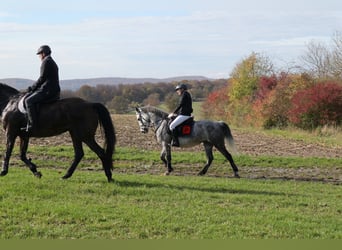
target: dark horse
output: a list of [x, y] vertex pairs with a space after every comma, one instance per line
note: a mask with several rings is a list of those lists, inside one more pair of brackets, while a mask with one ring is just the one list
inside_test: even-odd
[[[17, 137], [20, 137], [20, 158], [29, 168], [36, 177], [40, 178], [43, 175], [37, 171], [37, 166], [28, 159], [26, 155], [30, 137], [46, 137], [58, 135], [67, 131], [69, 132], [72, 139], [74, 151], [74, 160], [67, 172], [62, 178], [65, 179], [71, 177], [78, 164], [84, 155], [82, 143], [84, 142], [101, 159], [104, 171], [109, 183], [112, 181], [112, 172], [113, 166], [112, 157], [115, 147], [116, 139], [114, 127], [109, 113], [105, 106], [99, 103], [93, 103], [85, 101], [79, 98], [65, 98], [51, 103], [41, 104], [39, 108], [38, 128], [29, 133], [21, 129], [26, 126], [27, 121], [25, 115], [19, 109], [19, 100], [25, 95], [17, 90], [5, 84], [0, 83], [0, 111], [2, 118], [3, 127], [5, 131], [6, 141], [6, 150], [3, 163], [3, 168], [0, 175], [5, 176], [8, 172], [10, 157]], [[95, 135], [99, 122], [104, 132], [105, 142], [104, 148], [101, 148], [95, 140]]]
[[[192, 131], [190, 135], [182, 136], [179, 137], [180, 147], [191, 147], [203, 143], [207, 158], [207, 162], [203, 169], [199, 173], [199, 175], [205, 175], [213, 160], [213, 147], [217, 148], [219, 152], [223, 154], [225, 158], [229, 161], [234, 173], [234, 177], [239, 178], [238, 169], [234, 162], [232, 157], [225, 147], [225, 141], [228, 141], [229, 145], [234, 149], [234, 141], [229, 127], [226, 123], [204, 120], [194, 122]], [[136, 109], [136, 115], [140, 127], [140, 131], [144, 133], [148, 132], [149, 127], [153, 128], [158, 142], [162, 145], [161, 158], [167, 168], [166, 175], [170, 174], [173, 170], [171, 163], [171, 136], [168, 131], [169, 121], [168, 114], [154, 107], [149, 106]]]

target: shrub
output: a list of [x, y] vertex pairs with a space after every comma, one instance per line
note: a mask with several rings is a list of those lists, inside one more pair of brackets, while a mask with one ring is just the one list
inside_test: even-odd
[[341, 125], [342, 119], [342, 86], [335, 83], [321, 83], [316, 85], [305, 90], [298, 91], [291, 99], [291, 107], [288, 113], [289, 120], [294, 125], [304, 129], [313, 129], [319, 126], [330, 125]]
[[223, 119], [226, 115], [226, 109], [228, 102], [228, 92], [227, 87], [225, 87], [220, 89], [209, 94], [206, 100], [202, 105], [202, 110], [204, 117], [208, 118], [217, 119]]
[[268, 129], [269, 128], [277, 127], [280, 128], [287, 126], [288, 120], [286, 114], [288, 110], [289, 97], [289, 93], [288, 89], [292, 79], [286, 74], [283, 73], [278, 76], [277, 75], [273, 75], [269, 77], [262, 76], [258, 83], [258, 89], [255, 94], [252, 108], [251, 112], [249, 116], [253, 118], [253, 123], [249, 122], [255, 126], [261, 126]]

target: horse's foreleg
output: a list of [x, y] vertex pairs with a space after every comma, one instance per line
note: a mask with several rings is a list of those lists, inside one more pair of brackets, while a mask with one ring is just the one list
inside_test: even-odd
[[41, 173], [37, 171], [37, 167], [34, 163], [33, 164], [29, 158], [28, 160], [26, 155], [29, 141], [29, 138], [27, 137], [20, 137], [20, 157], [23, 162], [28, 166], [31, 171], [36, 177], [41, 178], [42, 174]]
[[9, 161], [11, 156], [14, 145], [15, 139], [17, 137], [11, 137], [7, 136], [6, 149], [6, 150], [3, 163], [3, 168], [0, 174], [0, 176], [5, 176], [8, 172], [9, 165]]
[[161, 160], [164, 164], [167, 169], [167, 166], [166, 153], [164, 149], [163, 149], [160, 154], [160, 158]]
[[74, 150], [75, 154], [74, 156], [74, 160], [72, 164], [69, 169], [68, 169], [66, 174], [61, 178], [65, 179], [70, 178], [73, 174], [77, 166], [83, 157], [84, 155], [83, 147], [82, 146], [82, 141], [81, 141], [77, 139], [72, 136]]
[[215, 145], [217, 149], [221, 152], [230, 163], [231, 166], [234, 172], [234, 177], [239, 178], [240, 178], [239, 174], [238, 173], [238, 168], [235, 163], [232, 157], [232, 156], [227, 150], [224, 145], [222, 146], [217, 146]]
[[212, 144], [208, 143], [205, 142], [204, 145], [206, 155], [207, 159], [207, 162], [203, 169], [197, 174], [200, 175], [205, 175], [209, 168], [213, 160], [214, 159], [212, 150], [213, 146]]

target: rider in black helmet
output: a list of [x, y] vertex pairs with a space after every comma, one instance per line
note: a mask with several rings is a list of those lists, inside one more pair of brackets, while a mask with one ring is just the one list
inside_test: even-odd
[[175, 131], [175, 128], [183, 122], [191, 117], [191, 113], [193, 112], [192, 105], [192, 99], [190, 94], [187, 90], [187, 86], [183, 83], [176, 86], [175, 90], [180, 97], [179, 105], [177, 107], [174, 112], [169, 115], [169, 117], [171, 117], [175, 115], [177, 115], [177, 116], [173, 122], [171, 123], [169, 127], [172, 133], [172, 146], [180, 147], [179, 146], [179, 144], [178, 137]]
[[32, 93], [25, 100], [28, 116], [28, 124], [26, 128], [23, 128], [29, 133], [33, 128], [37, 128], [37, 116], [36, 105], [39, 103], [46, 102], [59, 99], [60, 95], [60, 87], [59, 82], [58, 67], [54, 60], [52, 59], [51, 54], [51, 48], [47, 45], [43, 45], [38, 49], [37, 53], [42, 61], [40, 69], [40, 76], [34, 84], [28, 88], [28, 91]]

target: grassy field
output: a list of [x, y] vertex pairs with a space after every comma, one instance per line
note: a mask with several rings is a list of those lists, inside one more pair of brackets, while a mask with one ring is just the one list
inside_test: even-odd
[[102, 172], [94, 171], [78, 171], [70, 180], [60, 180], [61, 170], [55, 169], [42, 169], [44, 175], [42, 179], [34, 178], [26, 168], [13, 167], [7, 177], [0, 178], [0, 201], [1, 207], [0, 218], [0, 238], [5, 239], [144, 239], [303, 239], [342, 239], [342, 187], [338, 185], [308, 182], [259, 180], [180, 176], [167, 176], [124, 174], [115, 174], [115, 184], [107, 184]]
[[[286, 168], [291, 167], [295, 168], [302, 167], [322, 166], [323, 168], [332, 167], [342, 168], [342, 158], [307, 157], [306, 158], [300, 157], [269, 156], [265, 155], [257, 156], [242, 155], [234, 155], [235, 162], [239, 162], [239, 166], [245, 167], [256, 166], [264, 167], [281, 166]], [[71, 164], [74, 154], [72, 146], [55, 146], [51, 147], [43, 146], [33, 146], [31, 145], [27, 154], [34, 159], [34, 162], [40, 166], [58, 166], [65, 168]], [[116, 167], [123, 167], [132, 166], [140, 163], [147, 164], [155, 162], [161, 165], [159, 150], [146, 150], [137, 148], [117, 147], [114, 156], [115, 163]], [[185, 163], [188, 164], [204, 164], [206, 160], [205, 153], [203, 152], [197, 152], [179, 151], [175, 153], [174, 152], [172, 160], [173, 164]], [[80, 163], [80, 167], [85, 167], [89, 166], [89, 161], [99, 167], [100, 163], [97, 156], [88, 147], [84, 147], [85, 157]], [[214, 156], [215, 160], [214, 164], [225, 164], [226, 160], [222, 155], [214, 150]], [[19, 153], [18, 148], [15, 148], [11, 160], [15, 164], [23, 165], [18, 156]], [[4, 147], [0, 145], [0, 151], [5, 151]], [[123, 162], [129, 162], [132, 163], [128, 165]]]
[[[206, 177], [195, 176], [203, 166], [206, 157], [202, 151], [177, 151], [173, 154], [174, 176], [161, 176], [164, 170], [159, 158], [159, 145], [133, 144], [130, 136], [133, 132], [128, 125], [135, 124], [135, 119], [127, 119], [127, 124], [123, 124], [123, 117], [115, 117], [121, 145], [117, 146], [115, 156], [114, 183], [107, 183], [98, 158], [85, 146], [85, 156], [71, 179], [60, 180], [72, 162], [73, 154], [71, 145], [64, 142], [66, 138], [61, 138], [51, 146], [40, 141], [30, 145], [28, 155], [38, 166], [43, 175], [41, 179], [36, 179], [18, 158], [18, 144], [14, 150], [8, 175], [0, 178], [0, 239], [342, 239], [342, 188], [341, 181], [342, 157], [318, 157], [308, 154], [304, 157], [283, 155], [247, 154], [233, 155], [240, 169], [241, 179], [227, 178], [232, 174], [232, 170], [220, 154], [214, 153], [215, 160]], [[341, 134], [324, 136], [292, 131], [291, 135], [296, 142], [309, 141], [309, 150], [321, 150], [317, 145], [330, 148], [339, 148], [341, 144]], [[287, 132], [273, 130], [261, 132], [276, 138], [277, 140], [290, 137]], [[247, 137], [240, 143], [245, 146], [253, 137]], [[148, 140], [145, 134], [137, 141]], [[4, 153], [4, 142], [0, 147], [0, 151]], [[306, 149], [305, 145], [300, 144], [299, 150]], [[125, 131], [124, 127], [129, 127], [130, 134]], [[254, 140], [264, 139], [258, 135]], [[262, 171], [258, 176], [255, 171]], [[287, 141], [279, 145], [286, 145]], [[271, 140], [270, 146], [274, 147]]]

